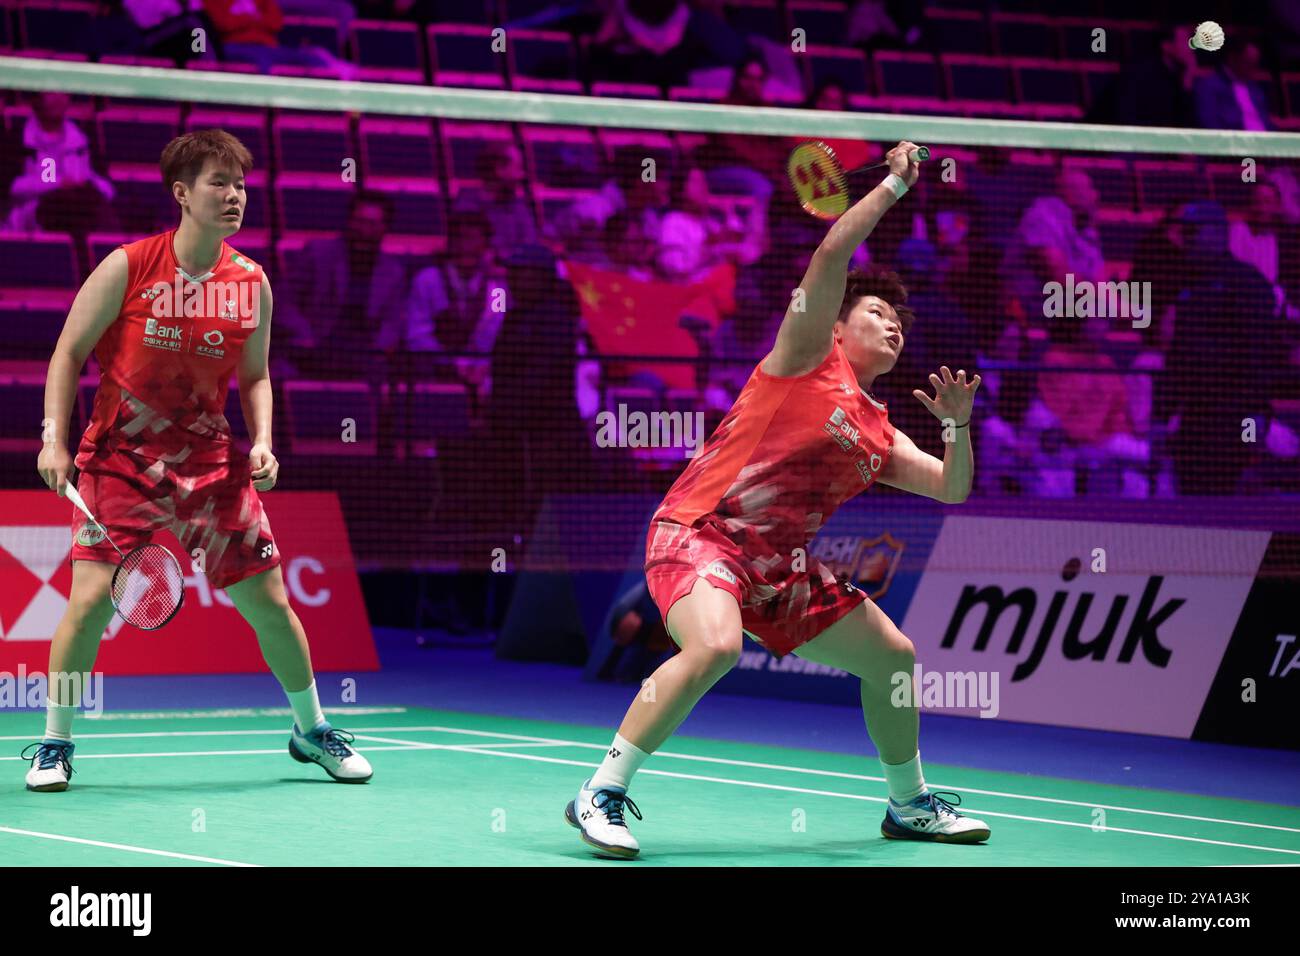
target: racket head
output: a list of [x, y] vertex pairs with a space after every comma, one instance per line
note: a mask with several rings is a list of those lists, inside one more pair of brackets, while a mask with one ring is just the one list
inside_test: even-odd
[[165, 546], [150, 543], [135, 548], [128, 552], [115, 570], [111, 582], [111, 598], [114, 608], [124, 621], [142, 630], [156, 630], [170, 621], [181, 608], [184, 596], [184, 576], [178, 561]]
[[846, 212], [850, 203], [847, 175], [843, 165], [830, 146], [820, 141], [807, 141], [796, 146], [788, 159], [787, 170], [791, 185], [802, 208], [809, 214], [826, 221], [835, 220]]

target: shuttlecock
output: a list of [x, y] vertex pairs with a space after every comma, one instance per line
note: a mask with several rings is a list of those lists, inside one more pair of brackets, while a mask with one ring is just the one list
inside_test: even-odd
[[1190, 47], [1194, 49], [1202, 49], [1208, 51], [1217, 51], [1223, 46], [1225, 35], [1220, 25], [1212, 21], [1205, 21], [1198, 25], [1193, 35], [1188, 42]]

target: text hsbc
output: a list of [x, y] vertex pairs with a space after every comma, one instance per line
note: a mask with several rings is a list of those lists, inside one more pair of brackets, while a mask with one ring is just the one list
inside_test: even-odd
[[[958, 599], [942, 641], [942, 647], [950, 648], [956, 643], [969, 612], [982, 605], [985, 613], [972, 649], [979, 651], [985, 650], [1001, 614], [1013, 605], [1019, 614], [1006, 649], [1007, 654], [1018, 654], [1036, 611], [1039, 598], [1033, 589], [1024, 586], [1006, 594], [1000, 587], [966, 585]], [[1186, 601], [1181, 598], [1173, 598], [1156, 607], [1163, 576], [1150, 576], [1140, 598], [1117, 658], [1120, 663], [1130, 663], [1139, 647], [1148, 662], [1162, 669], [1168, 665], [1173, 652], [1159, 642], [1158, 629], [1170, 619]], [[1129, 599], [1127, 595], [1115, 595], [1105, 621], [1095, 635], [1086, 637], [1081, 634], [1095, 595], [1082, 591], [1066, 626], [1061, 643], [1062, 654], [1068, 660], [1092, 659], [1099, 661], [1105, 659]], [[1038, 667], [1070, 597], [1070, 591], [1056, 591], [1049, 602], [1028, 657], [1017, 665], [1011, 676], [1013, 682], [1028, 678]]]

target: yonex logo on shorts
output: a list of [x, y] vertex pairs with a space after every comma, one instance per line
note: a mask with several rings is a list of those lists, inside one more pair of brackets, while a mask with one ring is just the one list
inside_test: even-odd
[[730, 583], [734, 584], [738, 583], [734, 574], [730, 571], [719, 561], [714, 561], [704, 569], [703, 574], [707, 575], [712, 574]]
[[273, 552], [273, 544], [265, 544], [260, 551], [260, 556], [264, 559], [269, 558]]
[[88, 521], [87, 520], [79, 531], [76, 537], [77, 544], [87, 547], [92, 547], [103, 541], [105, 537], [104, 533], [100, 528]]

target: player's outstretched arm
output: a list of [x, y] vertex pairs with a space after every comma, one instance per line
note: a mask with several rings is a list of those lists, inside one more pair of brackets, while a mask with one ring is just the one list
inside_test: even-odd
[[38, 472], [47, 486], [63, 497], [73, 459], [68, 451], [69, 423], [81, 369], [104, 333], [120, 314], [128, 280], [129, 267], [126, 252], [119, 248], [110, 253], [88, 277], [75, 297], [49, 364], [45, 394], [42, 445], [37, 464]]
[[238, 385], [241, 404], [252, 442], [250, 457], [254, 487], [260, 492], [274, 487], [278, 476], [278, 462], [271, 450], [273, 397], [269, 371], [269, 348], [273, 301], [270, 279], [263, 273], [259, 299], [259, 310], [255, 317], [256, 327], [245, 342], [238, 369]]
[[[834, 326], [844, 296], [849, 262], [854, 252], [870, 234], [883, 215], [897, 200], [896, 194], [886, 185], [877, 186], [836, 221], [813, 255], [797, 292], [792, 297], [771, 353], [764, 361], [763, 368], [770, 374], [781, 376], [799, 375], [815, 369], [830, 351]], [[904, 140], [886, 154], [890, 172], [902, 179], [907, 186], [914, 184], [919, 173], [919, 163], [909, 161], [909, 152], [917, 147]]]

